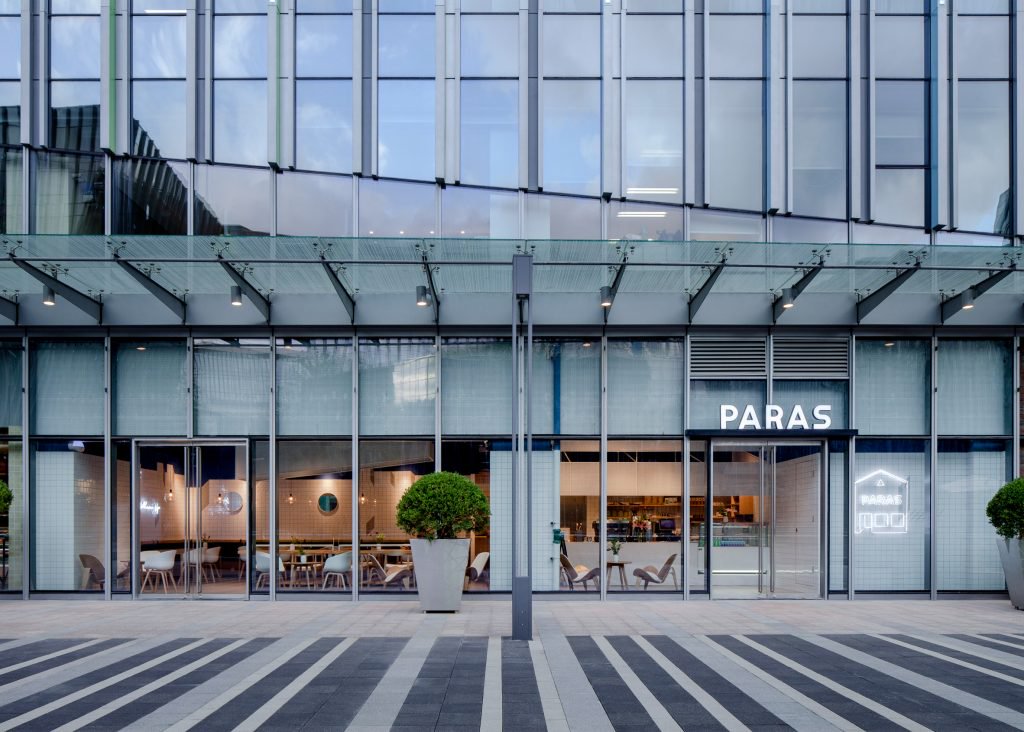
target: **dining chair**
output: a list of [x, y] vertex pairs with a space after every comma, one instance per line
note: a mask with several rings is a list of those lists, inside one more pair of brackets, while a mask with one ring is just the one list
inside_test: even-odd
[[345, 588], [348, 584], [350, 580], [352, 569], [352, 553], [349, 551], [328, 557], [324, 563], [323, 568], [323, 581], [322, 590], [326, 590], [332, 578], [335, 580], [339, 588]]
[[469, 589], [470, 584], [474, 582], [486, 580], [487, 572], [487, 568], [489, 564], [489, 552], [479, 552], [467, 569], [465, 584], [466, 589]]
[[584, 590], [588, 590], [587, 583], [592, 581], [595, 585], [595, 589], [599, 589], [600, 579], [600, 566], [589, 569], [584, 565], [572, 565], [567, 556], [560, 553], [561, 565], [562, 572], [569, 586], [570, 590], [574, 590], [574, 585], [578, 583], [583, 585]]
[[649, 584], [661, 585], [665, 583], [669, 574], [671, 574], [676, 591], [679, 589], [676, 571], [674, 565], [677, 556], [674, 552], [666, 561], [660, 569], [650, 565], [640, 568], [633, 569], [633, 576], [637, 578], [636, 583], [638, 587], [642, 581], [644, 584], [644, 590], [647, 590]]
[[155, 590], [157, 579], [162, 580], [164, 593], [167, 594], [168, 579], [176, 592], [178, 588], [173, 572], [177, 553], [175, 549], [164, 551], [144, 552], [142, 553], [150, 555], [142, 561], [143, 581], [140, 591], [144, 591], [148, 583], [152, 580], [152, 589]]
[[84, 569], [88, 570], [88, 577], [85, 588], [87, 590], [92, 588], [93, 584], [97, 585], [98, 589], [103, 590], [105, 583], [105, 569], [103, 565], [95, 556], [87, 554], [79, 554], [80, 562]]
[[209, 571], [210, 582], [220, 578], [219, 564], [221, 549], [220, 545], [202, 550], [202, 567], [204, 574]]

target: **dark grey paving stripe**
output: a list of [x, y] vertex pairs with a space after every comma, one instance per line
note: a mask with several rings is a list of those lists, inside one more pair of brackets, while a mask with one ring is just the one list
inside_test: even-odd
[[[185, 675], [99, 719], [83, 729], [94, 730], [121, 729], [167, 704], [189, 691], [234, 666], [273, 642], [274, 638], [254, 638], [236, 649]], [[201, 657], [216, 649], [209, 645], [199, 649]], [[197, 659], [193, 658], [187, 664]], [[120, 685], [112, 688], [119, 689]]]
[[[182, 667], [194, 662], [232, 642], [235, 639], [213, 639], [189, 651], [167, 660], [108, 687], [100, 690], [37, 718], [18, 728], [23, 729], [55, 729], [166, 675]], [[124, 725], [104, 725], [103, 729], [118, 728]], [[121, 670], [130, 670], [130, 666]]]
[[567, 639], [614, 729], [618, 730], [635, 728], [652, 729], [655, 725], [652, 719], [604, 654], [590, 636], [569, 636]]
[[695, 656], [666, 636], [652, 635], [643, 637], [706, 692], [715, 699], [744, 724], [750, 727], [759, 727], [765, 729], [792, 729], [788, 725], [717, 672], [705, 664]]
[[[23, 678], [53, 669], [58, 668], [75, 661], [126, 643], [133, 639], [127, 638], [106, 639], [90, 646], [45, 661], [41, 661], [7, 673], [0, 673], [0, 685], [8, 684]], [[8, 660], [5, 654], [3, 659]]]
[[1000, 634], [981, 634], [987, 637], [995, 640], [999, 640], [1020, 645], [1024, 645], [1024, 638], [1019, 637], [1018, 635]]
[[[1011, 729], [1007, 725], [910, 684], [894, 678], [796, 637], [787, 635], [750, 635], [752, 639], [856, 692], [861, 694], [927, 727], [970, 729], [978, 728]], [[914, 652], [866, 636], [846, 634], [825, 636], [832, 640], [858, 649], [877, 658], [908, 669], [899, 659], [899, 653], [890, 655], [884, 646], [908, 653]], [[974, 689], [961, 687], [951, 673], [940, 674], [928, 673], [922, 674], [974, 694]], [[936, 659], [919, 655], [931, 663], [936, 663]]]
[[60, 639], [46, 639], [18, 646], [2, 653], [3, 666], [9, 666], [28, 661], [86, 642], [89, 638], [65, 638]]
[[975, 636], [964, 634], [951, 634], [949, 637], [979, 646], [999, 651], [1010, 655], [1014, 655], [1024, 657], [1024, 647], [1013, 647]]
[[[722, 646], [835, 713], [865, 730], [889, 730], [902, 729], [901, 726], [810, 678], [745, 644], [734, 637], [726, 635], [708, 636]], [[763, 642], [763, 636], [748, 636], [758, 642]]]
[[339, 637], [328, 637], [319, 639], [275, 670], [274, 673], [263, 679], [231, 700], [200, 723], [197, 729], [214, 732], [233, 730], [237, 724], [261, 707], [310, 666], [339, 644], [343, 639]]
[[487, 638], [439, 637], [434, 644], [399, 712], [392, 727], [393, 732], [408, 730], [474, 728], [479, 730], [482, 713], [487, 647]]
[[[351, 722], [407, 642], [405, 638], [361, 638], [331, 663], [308, 685], [291, 699], [260, 728], [266, 730], [330, 729], [344, 729]], [[205, 730], [205, 722], [199, 726]]]
[[129, 669], [187, 645], [199, 639], [193, 638], [177, 638], [142, 652], [128, 657], [49, 688], [0, 707], [0, 721], [11, 719], [99, 682], [117, 675]]
[[677, 724], [685, 729], [696, 728], [702, 730], [722, 730], [727, 729], [709, 713], [703, 706], [678, 684], [661, 668], [652, 662], [651, 658], [637, 643], [627, 636], [607, 636], [608, 642], [629, 666], [644, 685], [658, 700]]
[[539, 689], [536, 678], [529, 642], [504, 638], [501, 644], [502, 728], [519, 732], [528, 732], [547, 729]]
[[890, 636], [900, 641], [933, 651], [978, 666], [1024, 681], [1024, 667], [1018, 669], [1002, 664], [946, 646], [936, 644], [923, 639], [907, 635], [895, 634]]

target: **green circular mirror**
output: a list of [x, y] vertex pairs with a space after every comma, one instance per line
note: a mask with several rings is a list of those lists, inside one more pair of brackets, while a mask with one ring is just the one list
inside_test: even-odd
[[321, 513], [325, 515], [330, 515], [336, 512], [338, 508], [338, 500], [335, 495], [328, 493], [324, 493], [319, 496], [318, 501], [318, 508]]

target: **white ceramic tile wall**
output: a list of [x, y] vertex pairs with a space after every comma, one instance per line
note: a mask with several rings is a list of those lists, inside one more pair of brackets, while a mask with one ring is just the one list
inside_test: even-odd
[[776, 488], [774, 526], [774, 545], [775, 591], [781, 594], [796, 594], [812, 596], [818, 594], [821, 570], [819, 549], [820, 515], [819, 499], [821, 476], [821, 459], [819, 455], [808, 455], [776, 463]]
[[996, 544], [997, 536], [985, 513], [987, 502], [1006, 479], [1006, 454], [1002, 452], [940, 452], [938, 456], [938, 469], [936, 499], [937, 561], [937, 589], [942, 590], [1002, 590], [1006, 584]]
[[[303, 540], [313, 540], [333, 543], [341, 541], [351, 542], [352, 525], [351, 518], [351, 480], [327, 479], [297, 480], [283, 480], [278, 483], [279, 501], [278, 514], [279, 540], [282, 544], [289, 543], [293, 537]], [[329, 515], [322, 514], [318, 507], [318, 498], [324, 494], [331, 494], [338, 499], [338, 509]], [[290, 503], [289, 494], [295, 499]], [[382, 505], [380, 513], [386, 513]]]
[[22, 519], [24, 500], [24, 492], [22, 482], [23, 460], [23, 451], [19, 448], [8, 450], [8, 485], [12, 492], [13, 496], [8, 515], [9, 524], [8, 563], [8, 590], [19, 590], [23, 588], [23, 558], [22, 547], [24, 534], [22, 524]]

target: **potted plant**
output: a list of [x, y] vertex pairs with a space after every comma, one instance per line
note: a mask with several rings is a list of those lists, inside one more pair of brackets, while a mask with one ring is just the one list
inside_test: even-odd
[[378, 532], [375, 537], [376, 539], [376, 548], [378, 551], [382, 549], [382, 545], [386, 536], [382, 532]]
[[13, 498], [13, 494], [6, 481], [0, 480], [0, 515], [4, 515], [8, 514]]
[[1024, 611], [1024, 553], [1021, 548], [1024, 537], [1024, 478], [1018, 478], [1001, 487], [988, 503], [986, 513], [998, 536], [997, 543], [1009, 594], [1013, 607]]
[[621, 541], [618, 539], [613, 539], [609, 541], [609, 547], [612, 553], [611, 557], [611, 561], [616, 562], [620, 561], [620, 557]]
[[409, 488], [398, 503], [396, 514], [396, 525], [412, 536], [411, 544], [421, 610], [428, 612], [454, 612], [460, 608], [464, 576], [468, 562], [469, 539], [459, 537], [469, 531], [484, 529], [490, 515], [487, 499], [479, 487], [467, 478], [453, 472], [438, 472], [421, 477]]

